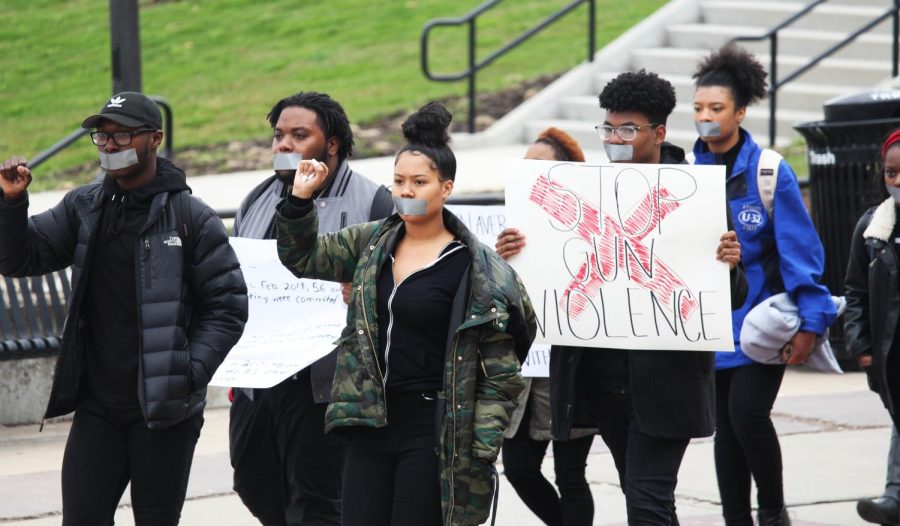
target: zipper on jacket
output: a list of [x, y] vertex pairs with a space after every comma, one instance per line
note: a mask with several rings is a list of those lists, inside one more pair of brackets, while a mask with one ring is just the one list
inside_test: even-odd
[[377, 357], [377, 350], [375, 349], [374, 342], [371, 336], [371, 328], [367, 312], [364, 291], [364, 285], [360, 284], [360, 294], [362, 298], [363, 314], [364, 322], [367, 329], [367, 337], [369, 341], [370, 347], [373, 351], [373, 355], [377, 371], [380, 377], [383, 387], [386, 387], [384, 375], [381, 369], [379, 361]]
[[150, 250], [150, 240], [145, 238], [142, 258], [144, 267], [144, 285], [146, 289], [149, 289], [151, 285], [151, 279], [149, 266]]
[[[448, 522], [452, 525], [453, 510], [455, 506], [455, 486], [454, 482], [455, 474], [455, 467], [457, 460], [457, 432], [456, 385], [456, 377], [457, 363], [458, 359], [450, 358], [453, 362], [451, 369], [451, 403], [450, 410], [453, 415], [451, 434], [452, 434], [449, 460], [450, 476], [450, 492], [448, 518]], [[455, 357], [458, 352], [459, 332], [454, 335], [453, 351], [452, 356]]]
[[[387, 331], [385, 352], [384, 356], [385, 364], [384, 380], [385, 386], [389, 373], [389, 355], [391, 344], [391, 334], [393, 326], [394, 317], [392, 309], [392, 303], [399, 286], [416, 274], [422, 272], [431, 268], [438, 264], [444, 258], [465, 247], [465, 245], [453, 239], [443, 247], [439, 253], [440, 255], [433, 261], [427, 265], [414, 271], [403, 278], [399, 283], [395, 283], [388, 300], [387, 308], [388, 306], [389, 319]], [[446, 253], [442, 252], [454, 242], [459, 243], [459, 245]], [[395, 260], [393, 255], [390, 257], [392, 266]]]

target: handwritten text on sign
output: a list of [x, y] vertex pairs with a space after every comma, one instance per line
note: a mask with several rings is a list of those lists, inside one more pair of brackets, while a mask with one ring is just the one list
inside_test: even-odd
[[506, 216], [505, 207], [501, 205], [447, 205], [448, 209], [462, 221], [466, 226], [480, 241], [491, 249], [495, 247], [497, 235], [506, 227]]
[[274, 386], [332, 351], [336, 340], [345, 324], [346, 310], [338, 283], [295, 278], [279, 261], [274, 240], [262, 240], [231, 238], [231, 243], [237, 253], [248, 289], [249, 317], [243, 335], [214, 375], [210, 385], [237, 387], [264, 388]]
[[[496, 244], [496, 238], [506, 226], [506, 216], [505, 205], [447, 205], [448, 209], [456, 215], [479, 240], [493, 250]], [[526, 377], [549, 377], [549, 361], [550, 345], [534, 344], [530, 350], [525, 360], [522, 364], [522, 375]]]
[[523, 279], [538, 316], [538, 341], [545, 343], [612, 348], [722, 351], [732, 347], [729, 266], [714, 259], [720, 236], [727, 230], [724, 168], [709, 166], [619, 164], [600, 165], [517, 160], [507, 163], [506, 209], [508, 225], [519, 229], [526, 237], [526, 248], [509, 261]]

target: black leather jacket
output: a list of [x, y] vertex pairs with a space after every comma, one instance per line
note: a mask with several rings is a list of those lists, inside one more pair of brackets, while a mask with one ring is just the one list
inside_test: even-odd
[[[248, 311], [246, 288], [237, 258], [230, 245], [222, 222], [208, 206], [194, 197], [188, 199], [193, 251], [190, 279], [184, 280], [183, 245], [172, 240], [180, 237], [176, 213], [169, 204], [176, 194], [164, 192], [153, 197], [147, 222], [138, 239], [136, 263], [141, 358], [139, 362], [138, 399], [148, 427], [159, 428], [173, 425], [202, 411], [205, 406], [207, 385], [216, 369], [242, 334]], [[73, 189], [53, 208], [29, 219], [27, 215], [28, 198], [9, 204], [0, 197], [0, 274], [7, 276], [39, 275], [72, 266], [72, 289], [59, 357], [45, 417], [60, 416], [74, 411], [78, 405], [84, 371], [83, 327], [82, 310], [92, 249], [97, 240], [96, 231], [103, 204], [101, 185], [96, 183]], [[158, 159], [160, 169], [173, 168], [167, 160]]]
[[844, 322], [845, 337], [851, 356], [855, 358], [868, 354], [872, 356], [872, 366], [867, 368], [870, 388], [880, 394], [884, 403], [896, 421], [895, 409], [900, 401], [900, 385], [887, 371], [897, 365], [891, 363], [895, 358], [890, 350], [894, 347], [900, 309], [900, 279], [898, 275], [898, 258], [893, 243], [897, 210], [893, 201], [889, 199], [877, 207], [870, 208], [859, 220], [852, 238], [848, 266], [844, 284], [847, 304], [843, 318]]

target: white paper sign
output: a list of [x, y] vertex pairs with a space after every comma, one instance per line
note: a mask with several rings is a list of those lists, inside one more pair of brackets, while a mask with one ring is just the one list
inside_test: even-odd
[[260, 240], [231, 237], [230, 241], [238, 257], [248, 289], [249, 317], [242, 337], [217, 370], [209, 385], [229, 387], [264, 388], [272, 387], [331, 352], [345, 324], [346, 310], [338, 283], [295, 278], [281, 263], [277, 255], [275, 240]]
[[447, 209], [457, 216], [479, 240], [490, 248], [495, 248], [497, 236], [506, 226], [506, 213], [504, 205], [447, 205]]
[[507, 165], [506, 200], [507, 224], [525, 233], [528, 242], [522, 251], [508, 261], [522, 278], [534, 306], [538, 325], [537, 342], [576, 346], [660, 350], [690, 350], [723, 351], [732, 349], [729, 265], [714, 258], [720, 237], [727, 229], [724, 167], [716, 166], [563, 163], [550, 161], [510, 160]]
[[540, 377], [545, 378], [549, 376], [550, 345], [535, 343], [530, 349], [525, 361], [522, 364], [522, 376], [527, 377]]

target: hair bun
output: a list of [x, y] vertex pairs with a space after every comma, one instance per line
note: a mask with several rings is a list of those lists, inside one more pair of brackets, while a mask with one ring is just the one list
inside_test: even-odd
[[433, 100], [421, 108], [407, 119], [402, 125], [402, 132], [407, 141], [412, 144], [421, 144], [433, 147], [443, 147], [448, 145], [450, 141], [448, 130], [452, 116], [445, 106], [439, 102]]

